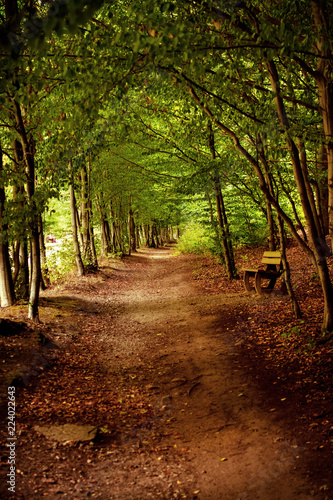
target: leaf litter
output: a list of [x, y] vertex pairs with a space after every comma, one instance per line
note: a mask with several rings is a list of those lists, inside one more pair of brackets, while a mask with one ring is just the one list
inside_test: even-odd
[[[81, 279], [73, 278], [59, 287], [45, 291], [41, 303], [41, 326], [28, 324], [13, 336], [1, 337], [4, 355], [16, 351], [13, 365], [5, 364], [4, 375], [16, 374], [17, 392], [17, 427], [20, 440], [18, 498], [43, 497], [83, 498], [93, 494], [95, 498], [103, 498], [106, 490], [112, 498], [200, 498], [206, 498], [207, 484], [199, 480], [195, 457], [191, 456], [192, 439], [182, 446], [176, 443], [185, 440], [177, 413], [174, 401], [177, 397], [195, 400], [202, 396], [206, 384], [193, 382], [197, 377], [177, 372], [179, 360], [172, 362], [172, 353], [163, 352], [168, 346], [171, 330], [154, 324], [154, 316], [139, 318], [134, 308], [134, 317], [124, 315], [123, 297], [127, 296], [141, 307], [145, 296], [150, 296], [150, 280], [138, 282], [136, 277], [147, 270], [147, 261], [133, 258], [125, 259], [125, 266], [137, 274], [133, 278], [130, 273], [120, 279], [105, 262], [100, 273]], [[229, 283], [220, 267], [212, 257], [177, 257], [177, 263], [188, 262], [195, 271], [190, 279], [194, 288], [198, 286], [200, 302], [209, 296], [208, 307], [202, 308], [202, 315], [214, 313], [216, 324], [221, 324], [231, 347], [235, 373], [245, 372], [271, 394], [267, 401], [267, 412], [281, 416], [282, 411], [287, 422], [297, 423], [299, 436], [313, 453], [318, 466], [306, 473], [313, 482], [312, 492], [324, 499], [330, 486], [326, 468], [321, 466], [325, 462], [333, 432], [331, 395], [332, 383], [332, 346], [321, 342], [318, 326], [321, 310], [321, 300], [317, 282], [309, 266], [304, 266], [304, 258], [294, 246], [288, 249], [292, 269], [296, 270], [296, 289], [304, 316], [301, 323], [293, 319], [290, 305], [279, 300], [253, 299], [237, 301], [235, 296], [245, 297], [241, 279]], [[90, 442], [66, 442], [62, 445], [39, 434], [34, 427], [69, 425], [94, 426], [98, 431]], [[39, 352], [41, 333], [47, 342], [57, 343], [61, 348], [54, 359], [28, 378], [18, 376], [12, 366], [20, 368], [23, 361], [36, 363], [36, 354], [26, 357], [27, 347]], [[220, 318], [216, 309], [213, 297], [233, 294], [233, 307], [226, 308]], [[3, 316], [15, 321], [23, 321], [22, 308], [12, 308]], [[179, 396], [160, 395], [161, 387], [169, 373], [170, 391], [181, 391]], [[215, 436], [233, 429], [232, 420], [212, 428]], [[178, 326], [177, 341], [182, 340], [186, 354], [187, 337], [182, 338], [182, 332], [187, 332], [185, 323]], [[249, 261], [260, 262], [262, 248], [249, 251]], [[142, 348], [144, 331], [155, 334], [155, 339]], [[16, 352], [25, 337], [28, 341], [22, 361]], [[161, 281], [157, 286], [159, 300], [169, 296]], [[182, 415], [189, 420], [188, 401], [183, 401]], [[247, 391], [234, 393], [239, 401], [247, 398]], [[159, 275], [164, 279], [173, 266], [169, 264]], [[273, 436], [277, 444], [284, 442], [288, 434], [286, 429], [284, 438]], [[232, 455], [227, 454], [219, 462], [232, 463]], [[124, 484], [124, 471], [130, 474], [128, 484]], [[215, 414], [211, 409], [207, 417]], [[42, 465], [38, 465], [42, 455]]]

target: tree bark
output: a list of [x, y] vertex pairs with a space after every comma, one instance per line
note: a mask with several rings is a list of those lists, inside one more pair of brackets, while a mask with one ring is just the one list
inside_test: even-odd
[[0, 303], [1, 307], [8, 307], [14, 304], [15, 298], [9, 254], [8, 231], [8, 224], [3, 221], [6, 199], [5, 190], [2, 185], [3, 159], [1, 144], [0, 142], [0, 215]]
[[18, 278], [19, 284], [19, 297], [23, 299], [29, 299], [29, 273], [28, 250], [28, 242], [25, 240], [20, 243], [20, 269]]
[[31, 271], [28, 317], [30, 320], [34, 320], [38, 319], [38, 308], [41, 273], [40, 250], [39, 245], [38, 212], [34, 196], [35, 192], [35, 172], [34, 151], [34, 147], [32, 139], [28, 140], [22, 115], [20, 105], [17, 101], [14, 101], [16, 128], [20, 136], [27, 179], [27, 199], [28, 197], [31, 213], [31, 221], [30, 225], [31, 237]]
[[[236, 277], [237, 273], [236, 271], [233, 251], [232, 244], [226, 212], [222, 193], [219, 175], [217, 169], [216, 169], [212, 177], [216, 202], [216, 206], [220, 237], [224, 253], [224, 257], [228, 279], [231, 280]], [[212, 159], [216, 160], [215, 142], [213, 129], [210, 121], [209, 123], [209, 146], [211, 153]]]
[[285, 237], [283, 225], [283, 220], [278, 216], [278, 222], [279, 234], [281, 246], [280, 245], [282, 264], [283, 262], [284, 283], [286, 287], [289, 296], [292, 303], [293, 312], [296, 319], [300, 319], [302, 316], [301, 310], [295, 294], [292, 286], [291, 279], [291, 274], [288, 259], [287, 261], [286, 252]]
[[41, 213], [38, 217], [39, 232], [40, 252], [41, 260], [42, 276], [41, 274], [42, 284], [42, 288], [44, 289], [50, 286], [50, 281], [49, 272], [47, 264], [46, 251], [44, 239], [43, 225]]
[[309, 200], [304, 176], [299, 153], [298, 149], [289, 132], [289, 125], [283, 101], [280, 92], [278, 74], [275, 65], [272, 61], [267, 61], [266, 66], [269, 73], [272, 89], [275, 94], [275, 101], [280, 123], [285, 129], [287, 138], [286, 142], [291, 158], [293, 166], [294, 174], [303, 210], [307, 223], [311, 245], [320, 280], [323, 293], [324, 303], [324, 311], [322, 327], [323, 331], [333, 331], [333, 289], [329, 274], [326, 258], [326, 242], [321, 238], [317, 231], [317, 227], [311, 205]]
[[129, 230], [129, 255], [131, 252], [135, 252], [137, 251], [136, 232], [136, 226], [134, 221], [134, 217], [132, 208], [130, 206], [129, 211], [129, 216], [128, 220]]
[[[261, 160], [264, 170], [264, 175], [265, 181], [270, 193], [271, 197], [275, 197], [272, 179], [272, 175], [270, 171], [269, 165], [267, 161], [261, 136], [257, 133], [256, 140], [257, 153]], [[271, 202], [265, 197], [266, 207], [266, 216], [269, 228], [269, 251], [276, 251], [276, 242], [277, 238], [276, 231], [276, 226], [274, 220], [272, 206]]]
[[[70, 193], [71, 213], [72, 232], [73, 238], [73, 243], [76, 263], [78, 276], [85, 276], [85, 271], [84, 266], [82, 260], [79, 242], [78, 238], [77, 223], [77, 218], [76, 203], [74, 190], [72, 182], [69, 186]], [[71, 161], [69, 165], [70, 170], [72, 169]]]
[[206, 197], [208, 204], [209, 208], [210, 220], [216, 236], [218, 248], [218, 256], [220, 260], [220, 261], [224, 266], [225, 262], [225, 261], [223, 249], [221, 242], [221, 240], [220, 229], [214, 216], [214, 214], [213, 205], [211, 200], [210, 195], [207, 191], [206, 193]]
[[90, 260], [91, 258], [90, 233], [89, 230], [90, 221], [89, 220], [89, 206], [88, 208], [89, 197], [88, 176], [86, 167], [81, 168], [81, 198], [80, 202], [81, 208], [81, 232], [83, 240], [83, 255]]
[[317, 202], [317, 206], [318, 214], [322, 228], [323, 235], [329, 235], [329, 226], [328, 203], [328, 197], [327, 174], [328, 170], [326, 149], [324, 145], [322, 145], [318, 151], [316, 156], [316, 160], [317, 180], [315, 184], [315, 189]]
[[313, 16], [317, 32], [317, 47], [319, 54], [317, 67], [313, 75], [316, 81], [319, 95], [319, 109], [322, 115], [324, 132], [326, 141], [327, 165], [328, 203], [329, 231], [331, 239], [332, 251], [333, 249], [333, 87], [332, 72], [333, 68], [332, 55], [332, 47], [331, 26], [329, 26], [329, 15], [331, 8], [331, 4], [326, 2], [326, 0], [313, 0], [311, 3]]

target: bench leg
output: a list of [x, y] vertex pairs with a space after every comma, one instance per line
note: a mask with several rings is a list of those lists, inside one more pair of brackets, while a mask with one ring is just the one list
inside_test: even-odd
[[254, 291], [255, 289], [253, 285], [252, 287], [250, 283], [250, 279], [251, 275], [253, 277], [255, 276], [254, 273], [251, 273], [247, 271], [245, 271], [244, 278], [244, 283], [245, 289], [249, 292]]
[[271, 293], [274, 288], [277, 278], [276, 276], [271, 277], [269, 283], [267, 287], [262, 287], [261, 284], [262, 277], [260, 273], [261, 272], [257, 272], [255, 276], [255, 289], [258, 294]]

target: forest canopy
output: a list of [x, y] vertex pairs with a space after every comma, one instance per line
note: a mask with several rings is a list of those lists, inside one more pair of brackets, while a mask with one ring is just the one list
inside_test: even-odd
[[270, 250], [280, 249], [284, 260], [285, 280], [295, 311], [299, 315], [285, 252], [285, 239], [291, 236], [311, 260], [319, 276], [323, 300], [322, 330], [333, 331], [333, 289], [327, 261], [332, 252], [333, 214], [333, 117], [332, 0], [264, 1], [135, 1], [27, 0], [3, 0], [0, 7], [0, 232], [0, 307], [10, 306], [18, 298], [29, 299], [29, 319], [38, 318], [39, 286], [48, 286], [50, 279], [45, 251], [45, 230], [50, 233], [63, 206], [67, 207], [67, 233], [71, 235], [71, 253], [80, 275], [98, 266], [98, 255], [119, 255], [134, 252], [139, 245], [157, 246], [174, 239], [187, 224], [190, 232], [202, 231], [202, 237], [218, 257], [230, 280], [239, 278], [239, 270], [235, 268], [234, 247], [265, 242]]

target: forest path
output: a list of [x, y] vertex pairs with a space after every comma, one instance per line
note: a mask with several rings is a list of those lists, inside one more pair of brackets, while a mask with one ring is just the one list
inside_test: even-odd
[[[86, 498], [135, 500], [183, 498], [209, 500], [257, 500], [326, 499], [325, 492], [309, 482], [305, 457], [308, 452], [293, 436], [284, 395], [274, 384], [268, 392], [259, 386], [260, 374], [249, 375], [251, 367], [245, 365], [239, 347], [237, 310], [257, 299], [245, 294], [205, 294], [193, 281], [193, 259], [186, 256], [172, 257], [172, 249], [142, 249], [127, 259], [102, 267], [101, 272], [47, 292], [42, 299], [41, 318], [46, 324], [53, 317], [52, 330], [55, 340], [63, 341], [61, 334], [71, 335], [73, 342], [67, 342], [55, 363], [31, 384], [19, 392], [18, 424], [20, 435], [18, 498]], [[98, 437], [90, 443], [59, 443], [43, 435], [35, 426], [52, 426], [65, 423], [88, 424], [99, 428]]]
[[169, 251], [163, 250], [142, 250], [134, 257], [138, 262], [147, 260], [147, 268], [143, 274], [140, 268], [136, 281], [139, 286], [123, 292], [119, 301], [123, 308], [120, 322], [141, 337], [137, 346], [133, 346], [134, 357], [128, 357], [119, 350], [119, 360], [122, 365], [128, 361], [133, 370], [136, 357], [149, 360], [152, 352], [158, 365], [153, 376], [156, 397], [163, 403], [172, 420], [169, 428], [173, 437], [167, 441], [178, 448], [188, 449], [187, 459], [191, 462], [193, 479], [198, 498], [207, 499], [274, 499], [311, 498], [309, 484], [295, 472], [302, 451], [294, 440], [290, 442], [285, 429], [278, 424], [280, 416], [272, 415], [281, 405], [281, 399], [274, 401], [278, 393], [268, 396], [242, 370], [242, 361], [237, 354], [237, 335], [232, 333], [237, 327], [237, 311], [236, 307], [252, 300], [247, 294], [202, 295], [193, 284], [191, 264], [185, 259], [173, 259]]

